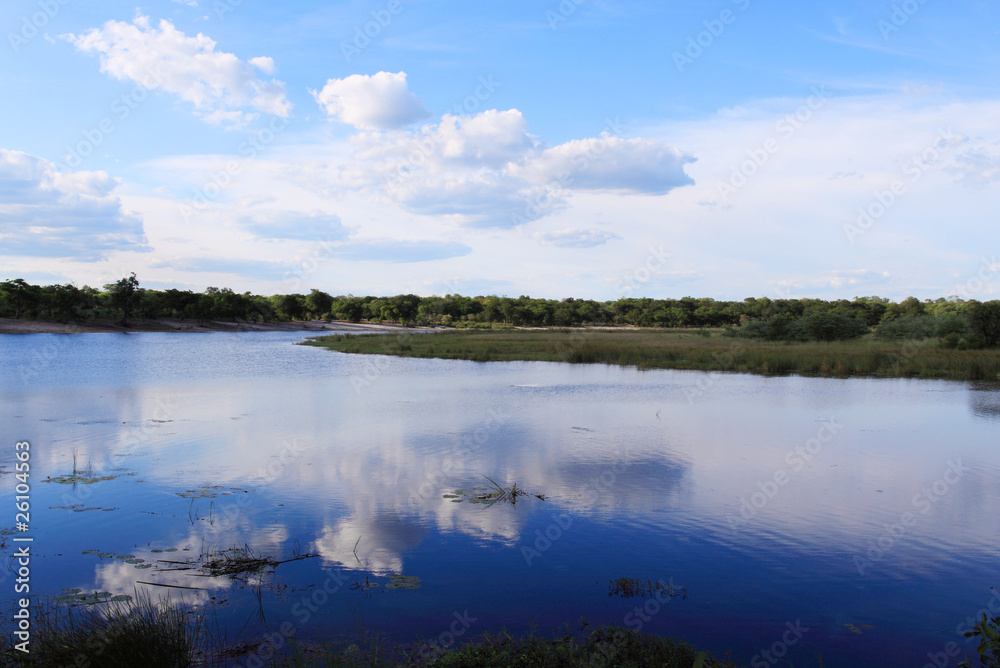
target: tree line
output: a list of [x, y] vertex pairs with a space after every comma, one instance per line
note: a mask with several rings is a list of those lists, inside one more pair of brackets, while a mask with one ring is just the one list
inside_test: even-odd
[[156, 290], [142, 288], [134, 274], [100, 289], [62, 285], [37, 286], [18, 278], [0, 283], [0, 317], [72, 322], [136, 318], [269, 323], [314, 319], [426, 326], [483, 327], [512, 326], [539, 327], [620, 326], [676, 328], [725, 328], [728, 335], [772, 341], [845, 340], [873, 333], [875, 338], [890, 340], [938, 337], [947, 346], [961, 348], [996, 346], [1000, 340], [1000, 302], [955, 299], [919, 300], [912, 296], [897, 303], [877, 296], [845, 300], [748, 298], [738, 302], [688, 297], [678, 299], [622, 298], [611, 302], [569, 298], [561, 300], [518, 297], [444, 295], [425, 297], [409, 294], [387, 297], [342, 295], [337, 297], [315, 288], [307, 294], [285, 294], [265, 297], [211, 286], [201, 293], [178, 289]]

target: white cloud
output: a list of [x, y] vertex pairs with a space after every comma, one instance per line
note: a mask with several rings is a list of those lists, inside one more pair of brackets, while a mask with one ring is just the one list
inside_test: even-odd
[[684, 171], [683, 166], [696, 159], [658, 141], [639, 138], [627, 139], [603, 133], [598, 137], [571, 141], [547, 150], [528, 164], [527, 170], [534, 172], [534, 180], [544, 182], [559, 181], [565, 173], [573, 175], [566, 185], [575, 189], [618, 191], [662, 195], [677, 187], [695, 183]]
[[623, 239], [619, 235], [602, 230], [590, 229], [566, 229], [556, 231], [539, 233], [535, 235], [542, 243], [563, 248], [590, 248], [605, 244], [609, 241]]
[[62, 36], [84, 53], [100, 53], [101, 71], [121, 80], [131, 80], [151, 89], [161, 89], [193, 104], [197, 113], [210, 123], [240, 125], [256, 116], [251, 110], [287, 117], [292, 106], [285, 96], [285, 84], [279, 80], [259, 80], [254, 67], [270, 75], [274, 70], [273, 60], [266, 57], [253, 58], [246, 63], [233, 54], [215, 50], [216, 42], [202, 34], [190, 37], [177, 30], [171, 22], [162, 20], [153, 28], [148, 17], [138, 16], [132, 23], [109, 21], [100, 29], [92, 29], [80, 35], [71, 34]]
[[[992, 183], [1000, 181], [1000, 151], [994, 148], [985, 146], [977, 146], [955, 156], [955, 165], [947, 170], [955, 175], [958, 182], [969, 187], [982, 188]], [[994, 146], [1000, 146], [998, 141]]]
[[311, 91], [318, 104], [333, 118], [360, 129], [373, 130], [385, 130], [402, 128], [430, 116], [420, 97], [409, 91], [406, 72], [391, 73], [383, 71], [371, 76], [354, 74], [343, 79], [329, 79], [321, 91]]
[[142, 219], [124, 209], [117, 193], [119, 182], [103, 171], [58, 173], [51, 162], [20, 152], [0, 149], [0, 255], [38, 257], [72, 257], [79, 260], [95, 260], [117, 250], [147, 251]]
[[458, 223], [481, 227], [513, 227], [564, 209], [573, 191], [615, 191], [659, 196], [677, 187], [693, 183], [683, 169], [693, 158], [659, 141], [646, 139], [624, 139], [606, 134], [546, 149], [528, 130], [528, 123], [517, 109], [502, 111], [490, 110], [468, 117], [445, 114], [438, 125], [428, 124], [414, 131], [358, 134], [352, 141], [357, 148], [354, 161], [336, 170], [334, 177], [343, 188], [371, 188], [412, 212], [423, 215], [448, 216]]

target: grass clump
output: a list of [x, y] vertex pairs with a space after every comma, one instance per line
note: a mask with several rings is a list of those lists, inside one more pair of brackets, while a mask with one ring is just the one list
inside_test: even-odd
[[112, 668], [132, 668], [139, 666], [150, 668], [183, 668], [194, 665], [203, 639], [201, 619], [190, 616], [166, 600], [155, 603], [146, 595], [138, 593], [134, 599], [108, 601], [85, 607], [39, 604], [32, 609], [33, 617], [30, 654], [15, 650], [16, 637], [5, 633], [1, 652], [6, 665], [36, 667], [74, 666], [85, 665]]
[[460, 648], [433, 658], [423, 665], [457, 668], [479, 668], [483, 666], [503, 666], [511, 668], [527, 668], [555, 666], [615, 666], [625, 668], [655, 666], [662, 668], [712, 668], [736, 666], [728, 662], [721, 662], [685, 643], [670, 638], [666, 639], [615, 626], [603, 626], [591, 630], [581, 637], [575, 637], [568, 633], [552, 640], [531, 635], [517, 639], [503, 633], [496, 635], [486, 634]]

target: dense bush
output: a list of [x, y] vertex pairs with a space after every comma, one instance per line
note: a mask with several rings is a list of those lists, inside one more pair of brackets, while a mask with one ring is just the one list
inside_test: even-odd
[[[726, 328], [734, 336], [771, 341], [833, 341], [854, 339], [873, 331], [875, 338], [888, 341], [939, 338], [947, 348], [976, 348], [1000, 343], [1000, 301], [920, 300], [911, 297], [897, 303], [876, 296], [844, 300], [746, 298], [742, 301], [719, 301], [709, 298], [684, 297], [679, 299], [626, 298], [604, 302], [569, 298], [557, 300], [516, 297], [446, 295], [425, 297], [410, 294], [387, 297], [334, 296], [314, 288], [308, 295], [294, 293], [264, 297], [211, 286], [202, 293], [172, 289], [161, 291], [138, 288], [126, 303], [134, 317], [151, 319], [212, 320], [270, 322], [310, 319], [399, 323], [404, 325], [470, 327], [526, 326], [531, 327], [620, 326], [683, 328], [687, 329]], [[37, 286], [17, 279], [0, 282], [0, 317], [37, 319], [62, 322], [117, 319], [123, 315], [116, 284], [105, 285], [104, 290], [70, 285]]]

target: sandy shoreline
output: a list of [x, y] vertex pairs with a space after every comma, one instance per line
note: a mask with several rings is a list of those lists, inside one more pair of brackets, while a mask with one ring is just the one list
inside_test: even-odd
[[8, 318], [0, 318], [0, 334], [20, 334], [53, 333], [65, 334], [84, 333], [163, 332], [237, 332], [264, 331], [303, 331], [320, 333], [340, 331], [434, 331], [426, 328], [406, 328], [398, 325], [342, 322], [306, 321], [267, 324], [243, 322], [237, 323], [221, 321], [210, 321], [202, 323], [176, 320], [145, 320], [137, 319], [130, 322], [128, 328], [121, 327], [119, 323], [108, 321], [97, 321], [83, 324], [71, 323], [66, 324], [60, 323]]

